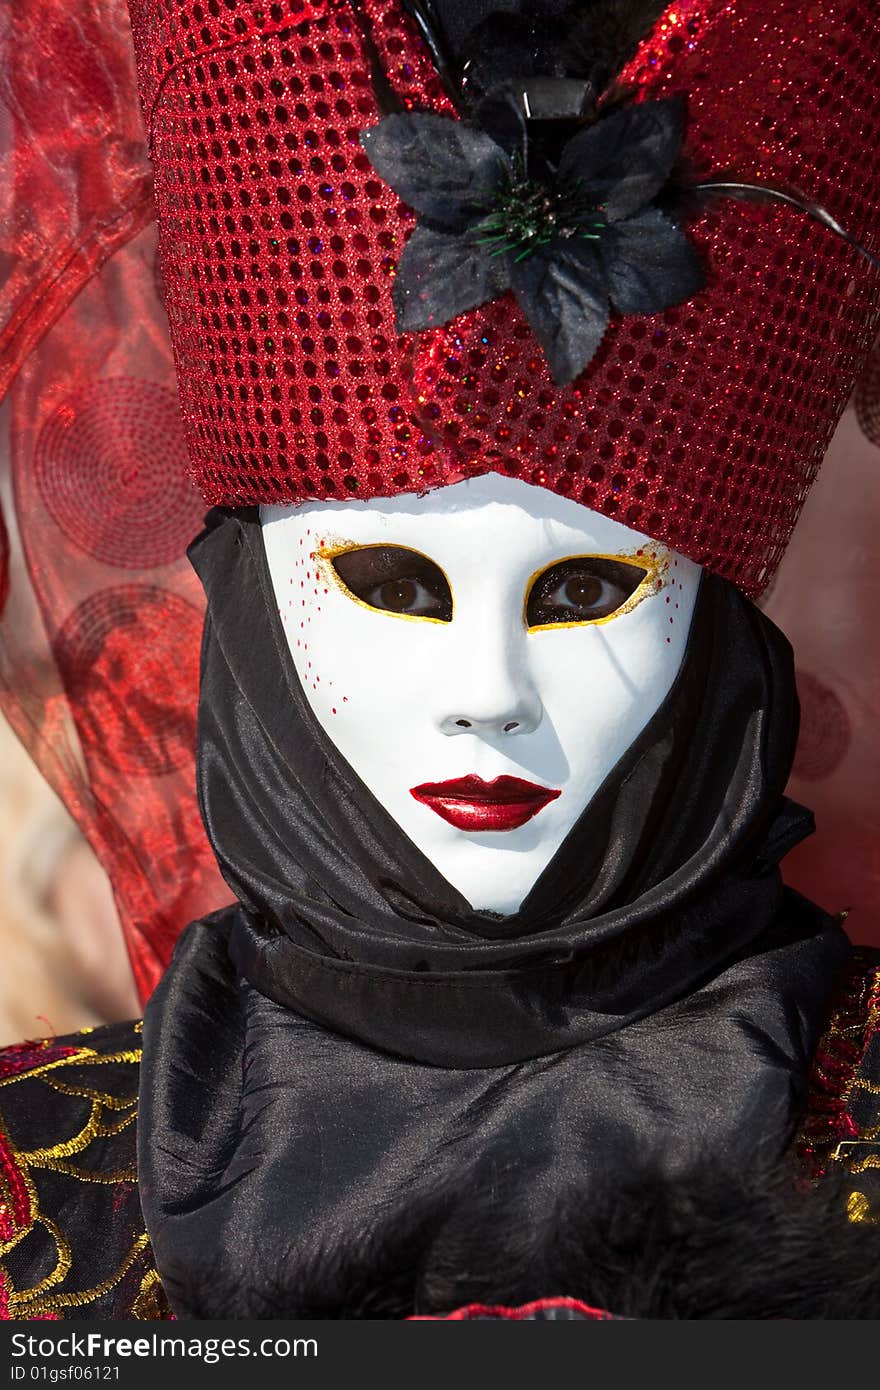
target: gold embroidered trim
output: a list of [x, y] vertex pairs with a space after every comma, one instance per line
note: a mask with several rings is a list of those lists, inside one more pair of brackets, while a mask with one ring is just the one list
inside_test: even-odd
[[91, 1049], [82, 1049], [76, 1053], [62, 1058], [57, 1058], [47, 1063], [35, 1066], [22, 1073], [15, 1073], [10, 1076], [0, 1079], [0, 1087], [7, 1086], [24, 1079], [33, 1079], [44, 1076], [47, 1072], [67, 1066], [73, 1066], [85, 1062], [96, 1065], [114, 1063], [139, 1063], [142, 1056], [142, 1049], [109, 1054], [100, 1054]]
[[[838, 1161], [855, 1172], [854, 1163], [851, 1152], [861, 1144], [873, 1145], [875, 1133], [858, 1133], [850, 1113], [851, 1097], [863, 1079], [859, 1074], [869, 1043], [880, 1023], [880, 967], [869, 965], [857, 951], [852, 957], [838, 988], [838, 995], [825, 1032], [819, 1043], [810, 1079], [810, 1093], [797, 1148], [800, 1157], [811, 1177], [820, 1177], [827, 1161]], [[872, 1093], [879, 1088], [867, 1081], [862, 1088]]]
[[[16, 1150], [0, 1113], [0, 1141], [11, 1156], [27, 1194], [29, 1207], [29, 1214], [24, 1226], [17, 1231], [10, 1240], [0, 1243], [0, 1259], [15, 1247], [22, 1238], [30, 1232], [33, 1227], [39, 1207], [37, 1192], [32, 1178], [26, 1167], [18, 1164]], [[3, 1184], [0, 1182], [0, 1194], [3, 1194]]]
[[863, 1158], [848, 1161], [847, 1165], [850, 1171], [856, 1175], [860, 1174], [872, 1169], [880, 1169], [880, 1154], [874, 1153]]
[[137, 1113], [136, 1109], [132, 1109], [128, 1113], [121, 1116], [118, 1120], [107, 1123], [102, 1122], [98, 1125], [96, 1133], [98, 1137], [112, 1137], [119, 1134], [131, 1125], [136, 1122], [137, 1117]]
[[134, 1166], [111, 1172], [84, 1169], [63, 1159], [52, 1159], [46, 1158], [32, 1165], [36, 1168], [65, 1174], [87, 1183], [102, 1185], [114, 1185], [120, 1182], [135, 1182], [138, 1175]]
[[849, 1195], [847, 1206], [849, 1220], [854, 1223], [875, 1225], [880, 1224], [880, 1216], [872, 1214], [870, 1202], [866, 1195], [856, 1190]]
[[122, 1264], [107, 1280], [85, 1291], [55, 1294], [45, 1299], [34, 1297], [40, 1291], [39, 1287], [22, 1295], [13, 1294], [10, 1298], [10, 1307], [19, 1317], [38, 1318], [48, 1312], [54, 1312], [66, 1307], [81, 1307], [107, 1294], [117, 1285], [140, 1254], [149, 1248], [149, 1236], [145, 1233], [138, 1237]]
[[50, 1070], [84, 1061], [96, 1060], [98, 1055], [91, 1050], [83, 1048], [71, 1055], [54, 1059], [48, 1062], [29, 1067], [24, 1071], [18, 1071], [0, 1079], [0, 1087], [16, 1084], [23, 1079], [30, 1079], [43, 1075]]
[[42, 1160], [46, 1159], [67, 1157], [80, 1152], [92, 1142], [96, 1135], [102, 1107], [100, 1100], [95, 1100], [92, 1104], [90, 1116], [83, 1128], [70, 1139], [59, 1141], [48, 1147], [31, 1151], [17, 1150], [18, 1159], [31, 1166], [40, 1166]]
[[57, 1142], [52, 1146], [31, 1151], [18, 1150], [16, 1155], [22, 1162], [34, 1167], [52, 1167], [57, 1160], [66, 1159], [84, 1151], [97, 1137], [111, 1137], [119, 1133], [136, 1119], [136, 1110], [124, 1115], [118, 1121], [107, 1124], [102, 1123], [102, 1113], [105, 1101], [104, 1097], [98, 1096], [92, 1103], [92, 1109], [88, 1120], [81, 1130], [70, 1139]]
[[137, 1094], [129, 1097], [116, 1097], [85, 1086], [80, 1086], [58, 1080], [54, 1075], [43, 1078], [46, 1085], [59, 1094], [70, 1097], [91, 1100], [99, 1100], [106, 1108], [120, 1110], [137, 1105]]
[[132, 1317], [139, 1320], [156, 1320], [170, 1317], [171, 1310], [156, 1268], [150, 1268], [142, 1279], [139, 1292], [132, 1307]]
[[[64, 1080], [63, 1070], [83, 1065], [118, 1064], [136, 1066], [141, 1058], [140, 1048], [101, 1053], [84, 1046], [65, 1056], [31, 1066], [0, 1080], [0, 1085], [36, 1080], [57, 1095], [89, 1102], [89, 1116], [71, 1136], [32, 1151], [18, 1150], [0, 1117], [0, 1138], [22, 1182], [22, 1207], [25, 1196], [30, 1208], [27, 1220], [6, 1244], [0, 1244], [0, 1259], [38, 1226], [46, 1230], [55, 1247], [54, 1268], [31, 1289], [15, 1289], [6, 1269], [11, 1317], [34, 1318], [57, 1312], [65, 1308], [84, 1306], [112, 1291], [139, 1256], [150, 1249], [146, 1232], [138, 1236], [122, 1264], [111, 1276], [85, 1291], [62, 1292], [59, 1287], [69, 1275], [74, 1262], [70, 1243], [56, 1222], [40, 1211], [35, 1175], [41, 1170], [64, 1174], [78, 1182], [114, 1186], [124, 1182], [136, 1183], [136, 1170], [132, 1165], [109, 1173], [70, 1161], [88, 1150], [92, 1141], [116, 1137], [136, 1121], [137, 1096], [114, 1095], [73, 1080]], [[145, 1309], [150, 1301], [146, 1296], [150, 1290], [156, 1317], [168, 1316], [167, 1301], [163, 1312], [161, 1285], [154, 1270], [151, 1282], [149, 1268], [140, 1284]]]
[[72, 1253], [69, 1243], [58, 1226], [54, 1221], [42, 1214], [38, 1214], [32, 1224], [41, 1224], [48, 1230], [56, 1245], [56, 1265], [52, 1272], [31, 1289], [19, 1296], [14, 1289], [10, 1296], [9, 1305], [11, 1311], [16, 1305], [17, 1300], [20, 1296], [30, 1299], [44, 1292], [64, 1280], [69, 1272], [72, 1264]]
[[863, 1077], [857, 1077], [853, 1084], [853, 1089], [860, 1089], [870, 1094], [880, 1096], [880, 1084], [875, 1083]]

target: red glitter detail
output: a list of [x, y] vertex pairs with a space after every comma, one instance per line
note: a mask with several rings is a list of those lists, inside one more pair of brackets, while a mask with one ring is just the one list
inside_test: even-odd
[[[205, 23], [204, 8], [186, 0], [135, 0], [132, 9], [142, 91], [149, 116], [162, 240], [162, 268], [193, 474], [208, 501], [229, 504], [379, 496], [425, 489], [495, 469], [547, 487], [660, 539], [758, 595], [773, 573], [874, 336], [878, 279], [853, 250], [797, 210], [718, 201], [690, 227], [709, 270], [709, 286], [690, 303], [652, 317], [616, 319], [591, 366], [570, 388], [555, 388], [525, 320], [510, 295], [419, 337], [397, 338], [390, 295], [397, 258], [415, 219], [371, 169], [357, 135], [379, 119], [360, 33], [347, 5], [330, 0], [306, 23], [299, 5], [242, 3]], [[880, 142], [879, 37], [873, 0], [779, 1], [770, 13], [762, 0], [687, 0], [670, 6], [623, 76], [643, 97], [688, 94], [687, 158], [700, 177], [719, 171], [799, 190], [824, 205], [865, 245], [880, 250], [879, 178], [865, 156]], [[384, 66], [405, 107], [450, 112], [424, 47], [396, 0], [364, 0]]]
[[5, 1079], [49, 1062], [74, 1055], [80, 1049], [65, 1045], [57, 1045], [48, 1040], [32, 1040], [9, 1046], [0, 1050], [0, 1079]]
[[11, 1146], [4, 1135], [0, 1132], [0, 1242], [9, 1242], [29, 1225], [32, 1218], [31, 1199], [23, 1174], [17, 1163]]
[[618, 1320], [615, 1315], [603, 1310], [596, 1309], [576, 1299], [564, 1297], [539, 1299], [524, 1305], [513, 1307], [502, 1305], [485, 1305], [477, 1303], [467, 1305], [446, 1315], [438, 1316], [412, 1316], [406, 1320], [459, 1320], [482, 1319], [524, 1320], [533, 1319], [537, 1314], [554, 1309], [566, 1309], [576, 1312], [586, 1319], [597, 1320]]

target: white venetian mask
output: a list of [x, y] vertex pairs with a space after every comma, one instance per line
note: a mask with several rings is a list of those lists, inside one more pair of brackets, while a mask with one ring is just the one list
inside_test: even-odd
[[474, 908], [508, 914], [516, 911], [604, 779], [662, 703], [682, 663], [701, 567], [643, 535], [579, 504], [507, 476], [490, 474], [417, 496], [261, 508], [263, 535], [275, 595], [296, 670], [314, 714], [342, 755], [415, 845]]

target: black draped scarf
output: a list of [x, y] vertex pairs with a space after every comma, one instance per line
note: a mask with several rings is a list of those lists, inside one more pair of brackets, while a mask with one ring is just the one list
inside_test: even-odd
[[[703, 575], [681, 670], [663, 703], [602, 785], [516, 914], [506, 917], [470, 909], [378, 804], [318, 725], [299, 684], [274, 600], [256, 513], [217, 514], [191, 552], [208, 597], [199, 724], [199, 794], [208, 834], [238, 904], [188, 929], [146, 1015], [140, 1163], [143, 1206], [162, 1277], [177, 1312], [206, 1317], [315, 1306], [317, 1273], [355, 1248], [379, 1250], [408, 1208], [433, 1213], [408, 1258], [424, 1274], [449, 1214], [503, 1193], [505, 1218], [535, 1235], [559, 1199], [645, 1163], [672, 1176], [699, 1155], [729, 1168], [782, 1154], [793, 1137], [836, 969], [849, 947], [828, 915], [782, 885], [778, 861], [813, 828], [810, 814], [782, 796], [794, 750], [797, 710], [790, 645], [772, 623], [726, 581]], [[498, 1261], [490, 1219], [473, 1260]], [[542, 1278], [553, 1281], [553, 1252], [542, 1248]], [[363, 1274], [381, 1280], [380, 1254]]]

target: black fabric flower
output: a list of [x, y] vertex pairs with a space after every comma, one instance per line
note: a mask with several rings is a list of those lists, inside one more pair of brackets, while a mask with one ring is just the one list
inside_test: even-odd
[[654, 203], [667, 184], [682, 144], [683, 116], [680, 102], [665, 99], [624, 106], [577, 130], [553, 159], [530, 136], [528, 121], [519, 113], [486, 129], [431, 113], [393, 114], [360, 135], [375, 170], [420, 217], [399, 261], [393, 296], [399, 332], [417, 332], [438, 326], [511, 290], [528, 318], [558, 386], [572, 382], [591, 360], [604, 335], [611, 314], [651, 314], [692, 297], [706, 281], [695, 247], [669, 212]]

